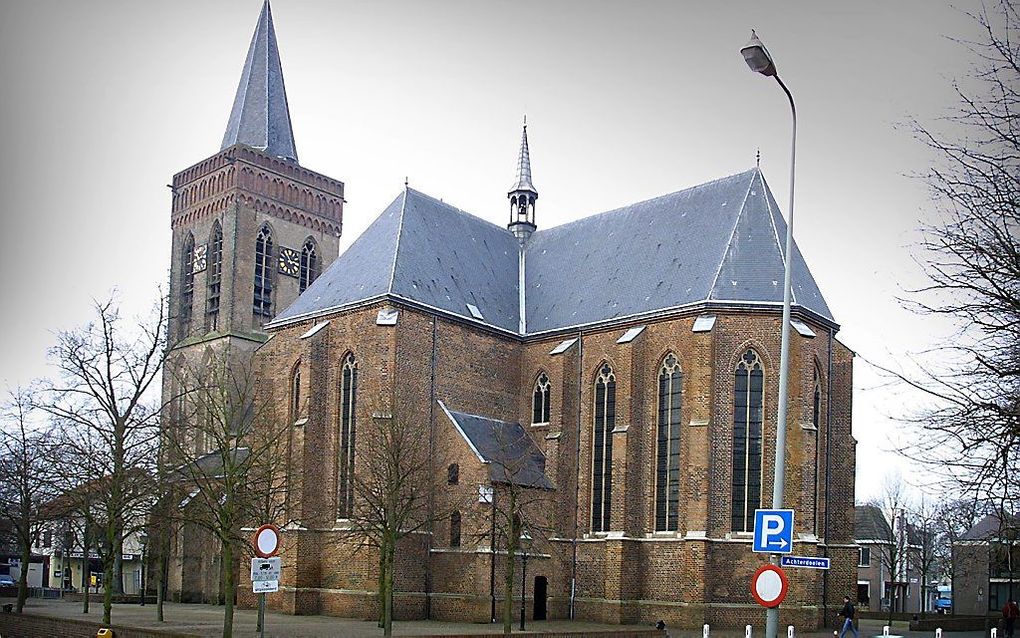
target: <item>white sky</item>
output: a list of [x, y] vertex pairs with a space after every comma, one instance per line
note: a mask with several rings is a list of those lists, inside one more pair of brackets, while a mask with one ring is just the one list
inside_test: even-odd
[[[346, 182], [344, 247], [398, 194], [406, 174], [414, 187], [498, 223], [505, 223], [523, 113], [527, 116], [541, 228], [746, 170], [760, 147], [765, 176], [785, 212], [789, 177], [789, 109], [775, 82], [749, 72], [739, 53], [753, 26], [770, 49], [797, 102], [800, 116], [795, 237], [841, 328], [838, 338], [865, 358], [887, 363], [933, 344], [948, 328], [905, 311], [894, 298], [922, 280], [908, 248], [919, 240], [915, 229], [930, 215], [925, 184], [908, 176], [925, 170], [932, 158], [905, 126], [911, 116], [930, 123], [953, 104], [951, 80], [966, 74], [969, 62], [961, 47], [945, 37], [975, 37], [975, 24], [961, 11], [975, 6], [966, 0], [952, 8], [930, 0], [830, 2], [634, 2], [321, 1], [275, 0], [273, 10], [301, 165]], [[261, 0], [147, 2], [102, 0], [78, 2], [0, 0], [0, 384], [24, 383], [45, 373], [45, 352], [56, 330], [80, 324], [90, 316], [90, 301], [117, 289], [128, 311], [142, 312], [168, 278], [171, 175], [217, 152]], [[898, 466], [908, 481], [912, 471], [888, 451], [895, 420], [915, 400], [887, 386], [858, 358], [855, 377], [854, 432], [859, 440], [857, 498], [876, 496], [884, 473]]]

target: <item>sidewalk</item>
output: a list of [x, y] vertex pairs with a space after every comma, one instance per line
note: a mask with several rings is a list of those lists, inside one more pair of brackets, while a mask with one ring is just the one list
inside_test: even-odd
[[[161, 629], [210, 638], [221, 635], [223, 608], [211, 605], [166, 603], [165, 608], [165, 623], [155, 621], [156, 605], [114, 604], [112, 616], [114, 624], [134, 628]], [[383, 634], [375, 622], [320, 616], [294, 616], [272, 612], [266, 612], [266, 636], [276, 638], [377, 638]], [[439, 636], [498, 635], [502, 633], [502, 625], [427, 621], [398, 621], [394, 623], [394, 636]], [[653, 628], [646, 625], [609, 625], [579, 621], [528, 621], [527, 632], [544, 633], [576, 632], [601, 638], [629, 630], [648, 630]], [[72, 619], [87, 619], [97, 623], [102, 618], [102, 604], [92, 603], [88, 617], [81, 613], [81, 603], [56, 600], [29, 599], [25, 613]], [[255, 630], [257, 615], [254, 610], [240, 609], [235, 612], [234, 635], [240, 638], [257, 638]], [[860, 624], [860, 638], [869, 638], [882, 635], [883, 620], [862, 620]], [[909, 632], [906, 622], [894, 622], [889, 634], [911, 638], [934, 638], [933, 632]], [[743, 629], [711, 630], [711, 638], [745, 638]], [[796, 632], [797, 638], [833, 638], [831, 630]], [[671, 629], [668, 634], [673, 638], [702, 638], [702, 630], [686, 631]], [[983, 632], [947, 632], [948, 638], [983, 638]], [[763, 627], [752, 627], [752, 637], [763, 638]], [[781, 627], [780, 638], [786, 638], [786, 627]]]

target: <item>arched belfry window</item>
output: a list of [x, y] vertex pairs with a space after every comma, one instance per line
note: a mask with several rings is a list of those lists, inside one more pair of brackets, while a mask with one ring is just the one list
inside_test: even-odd
[[763, 370], [760, 357], [754, 350], [748, 349], [741, 357], [734, 374], [734, 408], [732, 462], [732, 530], [748, 532], [753, 530], [754, 511], [760, 507], [762, 476], [763, 405]]
[[355, 424], [357, 381], [357, 363], [353, 354], [347, 354], [342, 365], [339, 398], [339, 444], [338, 473], [337, 518], [349, 518], [351, 514], [354, 488], [353, 482], [355, 459], [355, 441], [356, 429]]
[[657, 446], [656, 465], [656, 502], [655, 525], [656, 531], [677, 531], [680, 487], [681, 398], [682, 374], [679, 362], [674, 354], [670, 353], [665, 358], [659, 371], [658, 386]]
[[593, 444], [592, 469], [592, 532], [610, 531], [610, 524], [612, 481], [612, 433], [615, 422], [615, 377], [612, 370], [608, 364], [603, 364], [595, 381], [594, 394]]
[[269, 225], [263, 225], [256, 239], [255, 248], [254, 283], [253, 298], [253, 312], [256, 317], [272, 317], [273, 242], [272, 235]]
[[537, 379], [534, 387], [533, 398], [532, 424], [542, 424], [550, 422], [550, 382], [546, 374], [542, 372]]
[[310, 237], [305, 242], [302, 249], [301, 255], [299, 277], [299, 291], [302, 292], [318, 277], [318, 260], [315, 243]]
[[181, 337], [187, 336], [192, 314], [194, 290], [194, 270], [195, 240], [192, 234], [188, 233], [185, 239], [181, 259], [181, 284], [180, 303], [178, 315]]
[[214, 222], [210, 239], [207, 278], [207, 299], [206, 310], [209, 328], [215, 330], [218, 326], [218, 316], [220, 305], [220, 298], [222, 274], [223, 236], [222, 228], [218, 220]]

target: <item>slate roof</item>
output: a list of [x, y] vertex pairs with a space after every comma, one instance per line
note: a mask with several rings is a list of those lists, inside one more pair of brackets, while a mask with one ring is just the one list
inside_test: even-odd
[[265, 0], [250, 45], [223, 140], [221, 150], [240, 143], [262, 150], [269, 154], [298, 162], [276, 36], [269, 1]]
[[545, 475], [545, 457], [520, 423], [503, 421], [483, 416], [469, 414], [451, 410], [440, 401], [440, 405], [474, 451], [489, 465], [490, 479], [498, 483], [509, 483], [530, 488], [553, 489], [553, 485]]
[[959, 540], [971, 541], [992, 540], [1011, 537], [1016, 538], [1020, 529], [1020, 517], [1007, 515], [1005, 521], [1001, 523], [998, 515], [992, 514], [984, 517], [962, 535]]
[[[525, 247], [525, 335], [700, 305], [781, 305], [786, 225], [759, 169], [753, 170], [534, 233]], [[518, 242], [510, 231], [407, 187], [347, 250], [296, 301], [276, 318], [274, 325], [342, 309], [386, 296], [390, 296], [519, 334]], [[802, 256], [795, 247], [793, 267], [793, 303], [834, 324], [834, 320]], [[484, 319], [472, 318], [467, 303], [479, 308]]]
[[874, 541], [889, 542], [892, 537], [892, 530], [881, 509], [873, 505], [857, 505], [855, 509], [855, 531], [854, 538], [858, 541]]

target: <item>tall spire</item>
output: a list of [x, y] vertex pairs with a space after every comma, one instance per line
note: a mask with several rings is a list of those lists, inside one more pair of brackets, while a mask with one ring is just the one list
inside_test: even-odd
[[511, 205], [511, 218], [508, 227], [518, 238], [522, 245], [526, 242], [535, 229], [535, 203], [538, 197], [538, 193], [532, 182], [531, 168], [527, 134], [527, 125], [525, 116], [521, 144], [517, 166], [517, 175], [516, 182], [508, 193]]
[[298, 158], [295, 146], [279, 53], [269, 1], [265, 0], [249, 48], [224, 137], [221, 150], [238, 143], [244, 144], [264, 151], [268, 154], [297, 162]]

